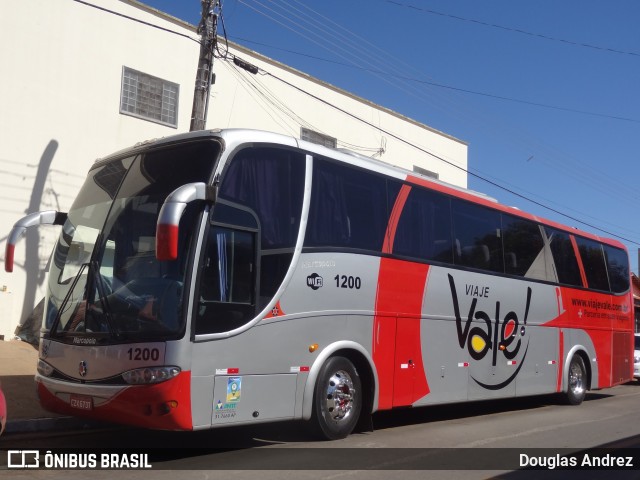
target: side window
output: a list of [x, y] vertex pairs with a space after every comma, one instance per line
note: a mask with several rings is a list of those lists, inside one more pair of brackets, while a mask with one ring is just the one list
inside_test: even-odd
[[386, 179], [379, 175], [321, 159], [314, 159], [313, 185], [308, 225], [305, 240], [305, 247], [337, 247], [381, 251], [388, 221]]
[[576, 241], [580, 254], [585, 272], [589, 288], [606, 291], [610, 290], [605, 260], [602, 245], [598, 242], [580, 237], [576, 237]]
[[546, 267], [543, 236], [538, 224], [521, 218], [503, 214], [502, 219], [502, 227], [504, 250], [505, 273], [530, 278], [546, 280]]
[[448, 197], [431, 191], [412, 187], [405, 203], [396, 231], [393, 249], [393, 253], [406, 256], [427, 260], [452, 263], [453, 257], [451, 234], [451, 224], [450, 201]]
[[606, 245], [603, 245], [604, 249], [606, 260], [611, 291], [614, 293], [623, 293], [628, 291], [630, 284], [629, 259], [627, 252], [621, 249]]
[[255, 316], [255, 232], [241, 230], [214, 225], [210, 228], [203, 263], [200, 284], [196, 328], [196, 334], [226, 332], [242, 326]]
[[557, 280], [559, 283], [577, 286], [582, 286], [582, 282], [577, 259], [573, 247], [570, 236], [568, 233], [548, 227], [546, 227], [546, 233], [552, 254], [556, 270]]
[[203, 298], [208, 301], [253, 305], [253, 296], [254, 286], [253, 279], [254, 251], [254, 233], [215, 226], [211, 229], [209, 245], [215, 247], [210, 249], [203, 268], [208, 271], [209, 275], [205, 275], [204, 279], [210, 282], [207, 288], [202, 289]]
[[500, 233], [501, 224], [500, 213], [478, 205], [454, 199], [452, 199], [454, 256], [455, 264], [475, 268], [504, 273], [504, 265], [502, 249], [502, 241]]
[[258, 311], [267, 305], [280, 286], [289, 268], [299, 232], [303, 198], [305, 175], [305, 157], [302, 153], [280, 148], [259, 147], [240, 150], [232, 160], [223, 177], [218, 198], [229, 200], [253, 213], [259, 222], [259, 244], [260, 248], [259, 269]]

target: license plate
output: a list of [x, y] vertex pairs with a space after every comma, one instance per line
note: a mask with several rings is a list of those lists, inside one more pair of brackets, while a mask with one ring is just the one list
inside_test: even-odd
[[70, 406], [77, 409], [84, 410], [93, 410], [93, 399], [89, 396], [71, 394], [70, 399]]

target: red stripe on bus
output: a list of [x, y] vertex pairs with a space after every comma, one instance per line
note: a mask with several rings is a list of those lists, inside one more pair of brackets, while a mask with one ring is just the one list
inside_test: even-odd
[[384, 243], [382, 251], [384, 253], [392, 253], [395, 236], [399, 220], [406, 201], [411, 190], [411, 186], [405, 184], [401, 187], [393, 207], [389, 220], [384, 239]]
[[575, 237], [572, 235], [570, 235], [571, 242], [578, 265], [581, 278], [583, 286], [588, 288], [588, 283], [583, 262]]
[[[421, 316], [423, 299], [429, 265], [419, 264], [387, 258], [381, 258], [378, 282], [373, 330], [373, 359], [378, 373], [379, 387], [379, 409], [387, 409], [394, 406], [394, 379], [396, 374], [397, 340], [401, 338], [401, 348], [409, 352], [412, 363], [412, 385], [407, 386], [411, 389], [410, 400], [403, 394], [403, 404], [410, 404], [430, 393], [423, 364], [421, 345]], [[400, 338], [398, 337], [399, 317], [402, 322]]]
[[588, 232], [567, 227], [567, 226], [552, 220], [542, 218], [515, 208], [499, 203], [488, 198], [484, 198], [476, 194], [470, 193], [458, 188], [450, 187], [428, 179], [407, 174], [406, 179], [407, 182], [462, 199], [470, 201], [476, 204], [486, 206], [492, 209], [553, 227], [568, 233], [576, 232], [581, 236], [609, 245], [619, 248], [626, 249], [625, 245], [619, 241], [614, 239], [601, 237]]

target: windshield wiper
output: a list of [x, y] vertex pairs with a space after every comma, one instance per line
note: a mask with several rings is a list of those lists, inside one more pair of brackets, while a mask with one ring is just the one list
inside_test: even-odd
[[[111, 337], [120, 338], [119, 332], [115, 327], [113, 322], [105, 288], [104, 281], [99, 272], [98, 263], [94, 261], [82, 264], [74, 278], [69, 289], [57, 311], [53, 324], [51, 326], [51, 331], [53, 335], [62, 335], [69, 332], [71, 326], [75, 323], [85, 323], [85, 331], [76, 333], [93, 334], [105, 334], [101, 331], [94, 332], [86, 330], [86, 320], [88, 315], [101, 315], [106, 325], [107, 332]], [[82, 288], [77, 284], [86, 271], [87, 275], [87, 281], [85, 285], [81, 300], [71, 307], [74, 311], [79, 310], [81, 304], [84, 303], [84, 311], [81, 318], [73, 319], [69, 318], [63, 328], [59, 329], [62, 317], [71, 301], [77, 288]], [[94, 297], [97, 293], [101, 308], [92, 310], [89, 308], [95, 305], [95, 301], [89, 301], [90, 297]]]
[[[88, 262], [83, 264], [81, 264], [76, 275], [71, 283], [70, 287], [63, 300], [57, 310], [55, 318], [50, 328], [52, 333], [55, 334], [58, 332], [58, 328], [61, 320], [62, 315], [66, 310], [68, 304], [75, 290], [79, 280], [83, 274], [84, 270], [89, 266]], [[86, 285], [85, 290], [84, 300], [86, 300]]]

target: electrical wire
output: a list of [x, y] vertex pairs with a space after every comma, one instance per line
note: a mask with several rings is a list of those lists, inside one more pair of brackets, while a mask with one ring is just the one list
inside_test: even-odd
[[[609, 197], [614, 196], [620, 197], [621, 193], [620, 182], [605, 174], [594, 170], [587, 166], [582, 162], [573, 162], [578, 164], [577, 165], [576, 169], [569, 172], [569, 178], [578, 180], [576, 177], [581, 177], [582, 182], [590, 183], [591, 188], [601, 192]], [[323, 29], [327, 28], [326, 25], [330, 25], [332, 32], [339, 30], [346, 30], [331, 20], [308, 7], [303, 6], [310, 11], [313, 12], [312, 19], [318, 19], [314, 25], [315, 31], [322, 32], [327, 35], [329, 35], [328, 31]], [[374, 46], [369, 42], [365, 40], [368, 46], [374, 48], [368, 48], [367, 53], [374, 51], [381, 52], [389, 58], [394, 59], [394, 57], [387, 54], [382, 50]], [[501, 138], [506, 139], [509, 141], [513, 138], [521, 136], [519, 132], [517, 132], [505, 135], [504, 132], [500, 132]], [[601, 185], [601, 180], [607, 176], [613, 183], [611, 188], [606, 188]], [[285, 26], [289, 29], [297, 33], [305, 38], [309, 39], [307, 35], [296, 31], [294, 28], [283, 25], [283, 21], [277, 20], [275, 21], [279, 24]], [[476, 122], [482, 130], [487, 130], [490, 128], [487, 122]], [[358, 51], [359, 45], [355, 45], [352, 43], [345, 43], [350, 50]], [[548, 148], [538, 142], [534, 142], [537, 150], [548, 150]], [[406, 93], [421, 99], [424, 100], [424, 95], [421, 94], [417, 95], [404, 89], [402, 90]], [[502, 128], [513, 131], [513, 128], [510, 124]], [[590, 174], [586, 172], [582, 174], [583, 170], [590, 170], [596, 173]], [[363, 67], [360, 65], [355, 65], [355, 68], [370, 69], [367, 67]], [[258, 12], [260, 13], [273, 20], [273, 17], [262, 12]], [[572, 110], [562, 107], [550, 106], [557, 109]], [[451, 109], [446, 109], [447, 114], [451, 115], [453, 110]], [[594, 182], [592, 178], [599, 177], [600, 182]], [[543, 155], [536, 154], [536, 159], [543, 158]], [[427, 84], [440, 85], [430, 80]], [[630, 120], [636, 122], [639, 120], [634, 119], [623, 119], [625, 120]], [[530, 141], [524, 140], [520, 140], [526, 143], [531, 143]], [[546, 165], [552, 166], [551, 162], [546, 162]], [[627, 188], [628, 193], [631, 189], [626, 186], [622, 188]], [[398, 85], [394, 83], [393, 86], [398, 89]], [[595, 112], [581, 112], [584, 113], [592, 114]], [[535, 102], [522, 101], [531, 104]], [[560, 165], [564, 162], [554, 162]], [[617, 119], [622, 119], [624, 117], [615, 117]], [[508, 100], [507, 96], [501, 99]], [[268, 11], [273, 12], [272, 7]], [[581, 111], [575, 111], [572, 113], [578, 113]], [[298, 25], [297, 21], [292, 24]], [[472, 93], [472, 91], [464, 92], [465, 93]], [[464, 89], [457, 89], [458, 91], [462, 91]], [[539, 106], [544, 106], [546, 105], [540, 104]], [[345, 40], [343, 36], [341, 40]], [[627, 195], [627, 199], [631, 198]], [[358, 38], [357, 35], [352, 35]], [[239, 1], [243, 4], [242, 0]], [[299, 4], [301, 2], [295, 2]], [[308, 29], [304, 30], [308, 32]], [[354, 66], [352, 63], [350, 66]], [[491, 96], [490, 94], [486, 96]], [[297, 18], [299, 18], [298, 14]], [[613, 117], [615, 116], [608, 116]]]
[[[362, 67], [367, 65], [374, 66], [368, 58], [373, 54], [348, 41], [336, 30], [330, 30], [323, 24], [319, 23], [314, 19], [304, 18], [301, 14], [295, 13], [296, 9], [289, 4], [284, 7], [272, 1], [273, 7], [266, 5], [258, 0], [254, 0], [250, 3], [244, 0], [237, 1], [250, 9], [311, 42], [319, 47], [330, 51], [338, 57]], [[395, 88], [401, 88], [398, 84], [393, 82], [384, 75], [379, 74], [372, 72], [382, 81]], [[299, 21], [291, 19], [290, 15], [303, 21], [312, 26], [312, 28], [306, 26]], [[284, 13], [276, 11], [274, 7], [282, 8]], [[409, 91], [405, 90], [405, 93], [412, 95]], [[266, 12], [258, 8], [263, 7]]]
[[229, 50], [228, 38], [224, 18], [223, 7], [222, 0], [218, 0], [218, 15], [223, 32], [223, 36], [225, 43], [225, 51], [221, 53], [219, 46], [219, 42], [217, 42], [217, 39], [214, 39], [216, 47], [216, 50], [220, 56], [220, 58], [226, 58]]
[[544, 108], [551, 109], [592, 116], [635, 123], [640, 123], [640, 119], [583, 110], [527, 100], [464, 88], [420, 79], [403, 75], [386, 70], [380, 70], [362, 67], [349, 63], [341, 62], [274, 46], [250, 40], [243, 38], [237, 37], [237, 40], [262, 46], [286, 52], [292, 54], [321, 61], [364, 71], [383, 75], [412, 82], [428, 85], [474, 95], [523, 104]]
[[331, 103], [326, 100], [303, 89], [269, 72], [265, 72], [265, 74], [298, 91], [305, 94], [326, 105], [348, 116], [382, 132], [387, 135], [403, 143], [435, 158], [480, 180], [510, 194], [557, 214], [611, 236], [633, 244], [640, 245], [640, 242], [635, 241], [624, 237], [558, 210], [517, 192], [489, 179], [486, 177], [473, 172], [431, 152], [393, 133], [386, 129], [381, 128], [366, 120]]
[[[225, 67], [236, 77], [238, 81], [245, 85], [244, 89], [254, 100], [260, 107], [274, 122], [282, 127], [284, 131], [290, 132], [292, 136], [297, 137], [300, 132], [292, 129], [287, 121], [288, 120], [299, 127], [304, 127], [325, 135], [330, 136], [328, 132], [323, 131], [322, 129], [300, 116], [295, 110], [291, 108], [283, 101], [256, 76], [247, 74], [243, 71], [234, 67], [232, 58], [226, 58]], [[346, 142], [341, 141], [337, 139], [338, 144], [354, 150], [371, 153], [379, 153], [382, 147], [365, 147]], [[278, 116], [278, 120], [273, 116]]]
[[606, 52], [640, 57], [640, 53], [631, 51], [625, 51], [607, 47], [603, 47], [582, 42], [579, 42], [528, 31], [517, 28], [486, 22], [437, 11], [409, 4], [400, 3], [394, 0], [384, 0], [388, 3], [397, 6], [453, 19], [472, 23], [493, 28], [520, 34], [547, 40]]
[[[522, 195], [491, 180], [484, 175], [473, 172], [454, 163], [437, 154], [404, 139], [334, 105], [327, 101], [308, 92], [272, 74], [268, 73], [272, 77], [314, 98], [318, 101], [326, 104], [356, 119], [389, 136], [398, 140], [461, 170], [472, 176], [493, 186], [548, 210], [616, 238], [638, 245], [639, 243], [598, 227], [589, 223], [550, 207], [542, 203]], [[186, 38], [200, 44], [200, 40], [191, 37], [187, 35], [98, 6], [82, 0], [72, 0], [78, 3], [94, 8], [173, 34]], [[446, 85], [425, 81], [424, 84], [440, 88], [446, 88], [463, 93], [481, 94], [482, 92], [467, 91]], [[517, 101], [516, 99], [489, 94], [482, 94], [487, 97], [504, 100]], [[547, 106], [543, 104], [538, 105], [534, 102], [522, 101], [518, 103], [525, 103], [537, 106], [544, 106], [562, 110], [573, 111], [561, 107]], [[613, 116], [607, 116], [613, 119], [637, 122], [639, 120]], [[295, 32], [293, 28], [271, 17], [272, 20]], [[238, 1], [264, 15], [264, 14], [242, 0]], [[338, 44], [334, 43], [332, 45], [342, 51], [347, 51]], [[573, 112], [593, 115], [594, 112], [578, 111]], [[366, 69], [359, 62], [355, 62], [357, 68]], [[596, 48], [602, 48], [576, 43], [574, 44]], [[530, 32], [519, 31], [515, 29], [510, 30], [531, 34]], [[637, 55], [636, 53], [626, 52], [616, 52]], [[428, 13], [442, 14], [440, 12], [430, 11]], [[223, 24], [224, 35], [226, 39], [226, 29]], [[395, 3], [401, 6], [405, 5], [387, 0], [391, 3]], [[312, 42], [318, 44], [318, 42], [307, 37]], [[510, 29], [501, 26], [495, 26], [504, 29]], [[348, 61], [348, 57], [342, 56], [342, 58]], [[461, 17], [461, 20], [472, 21]], [[407, 79], [413, 82], [417, 79]], [[374, 71], [373, 74], [382, 75]], [[261, 3], [257, 0], [253, 3]], [[561, 40], [548, 37], [553, 40]], [[496, 25], [487, 24], [491, 27]], [[568, 41], [564, 43], [574, 43]], [[311, 30], [305, 27], [307, 31]], [[602, 49], [612, 51], [611, 49]], [[222, 56], [221, 52], [217, 53]]]
[[[417, 71], [414, 67], [402, 62], [396, 61], [396, 56], [390, 55], [385, 51], [377, 47], [361, 37], [354, 34], [349, 30], [344, 28], [329, 18], [323, 16], [318, 12], [296, 0], [292, 0], [299, 4], [311, 12], [308, 22], [313, 22], [313, 30], [329, 36], [331, 32], [346, 31], [345, 35], [340, 35], [340, 40], [347, 46], [349, 51], [353, 51], [360, 55], [364, 52], [359, 45], [349, 41], [347, 35], [353, 37], [362, 42], [366, 43], [365, 56], [370, 56], [377, 61], [381, 58], [383, 62], [388, 62], [389, 65], [400, 64], [400, 67], [393, 69], [402, 71], [402, 67], [408, 67], [413, 70]], [[460, 119], [459, 109], [456, 104], [447, 101], [448, 105], [441, 107], [430, 99], [428, 103], [442, 111], [446, 114]], [[449, 88], [455, 92], [456, 90], [465, 93], [477, 93], [486, 96], [491, 96], [505, 100], [509, 100], [509, 97], [502, 97], [482, 92], [476, 92], [469, 90], [460, 89], [432, 81], [422, 81], [426, 85], [435, 85]], [[576, 110], [552, 105], [547, 106], [558, 110], [571, 111], [574, 113], [584, 113], [597, 116], [606, 116], [610, 118], [623, 119], [629, 121], [638, 122], [638, 119], [625, 119], [622, 117]], [[423, 92], [414, 88], [402, 88], [395, 82], [386, 82], [391, 84], [395, 88], [399, 88], [405, 93], [421, 100], [425, 100]], [[514, 132], [512, 125], [508, 125], [502, 128], [512, 131], [509, 135], [505, 135], [500, 131], [501, 138], [509, 140], [513, 137], [521, 136], [518, 132]], [[611, 191], [619, 192], [619, 182], [617, 182], [613, 189], [603, 190], [599, 184], [595, 185], [596, 189], [609, 195]], [[387, 76], [394, 75], [386, 71], [355, 65], [355, 68], [360, 68], [375, 72], [383, 72], [385, 81]], [[490, 130], [488, 122], [484, 121], [475, 121], [481, 130]], [[595, 172], [592, 176], [602, 178], [608, 175], [601, 172]], [[415, 81], [417, 79], [404, 75], [400, 76], [395, 73], [395, 78], [405, 79], [410, 78]], [[535, 105], [537, 103], [524, 100], [514, 99], [512, 100]], [[579, 173], [585, 169], [583, 162], [579, 162]], [[537, 142], [536, 148], [545, 150], [547, 148]], [[286, 12], [292, 11], [291, 4], [283, 0], [282, 1], [289, 6]], [[535, 106], [546, 107], [547, 105], [539, 103]], [[283, 25], [282, 21], [276, 20], [279, 24]], [[272, 16], [266, 15], [269, 18], [273, 20]], [[524, 139], [523, 143], [530, 143]], [[273, 12], [273, 7], [268, 10]], [[301, 34], [306, 39], [307, 35]], [[402, 83], [407, 86], [407, 81]], [[323, 44], [317, 44], [325, 48]], [[258, 11], [255, 7], [251, 9]], [[284, 15], [280, 17], [287, 19]], [[573, 174], [570, 178], [576, 177]], [[297, 21], [293, 25], [298, 25]], [[290, 30], [297, 31], [289, 27]], [[376, 76], [381, 77], [380, 73]], [[264, 15], [264, 12], [258, 12]], [[353, 63], [349, 65], [354, 67]]]
[[154, 24], [108, 9], [91, 3], [83, 0], [73, 0], [74, 2], [109, 13], [144, 25], [176, 35], [193, 41], [200, 44], [200, 40], [194, 38], [182, 33]]
[[290, 132], [291, 135], [296, 135], [296, 132], [285, 122], [278, 115], [276, 119], [275, 112], [270, 111], [268, 107], [263, 104], [263, 99], [260, 98], [252, 85], [248, 83], [246, 79], [242, 76], [241, 72], [238, 72], [233, 66], [229, 65], [230, 66], [225, 65], [237, 79], [240, 85], [254, 101], [257, 106], [264, 111], [275, 124], [280, 126], [285, 131]]
[[[393, 81], [386, 75], [374, 73], [377, 68], [387, 55], [393, 60], [389, 54], [336, 23], [332, 20], [298, 1], [294, 0], [302, 8], [295, 7], [292, 3], [285, 0], [281, 0], [282, 4], [272, 0], [268, 6], [257, 0], [248, 3], [244, 0], [237, 1], [246, 6], [257, 13], [341, 58], [362, 67], [368, 66], [372, 69], [374, 75], [394, 89], [398, 89], [407, 95], [422, 101], [432, 101], [431, 97], [425, 97], [423, 91], [416, 86], [406, 81]], [[435, 102], [431, 106], [447, 112], [451, 110], [450, 106], [440, 106]], [[369, 45], [366, 48], [351, 40], [352, 36]], [[310, 14], [304, 12], [300, 8], [306, 9]], [[275, 9], [280, 8], [283, 14]], [[301, 21], [305, 23], [310, 26], [303, 25]], [[265, 11], [259, 10], [261, 6]], [[294, 15], [295, 19], [289, 17]]]

